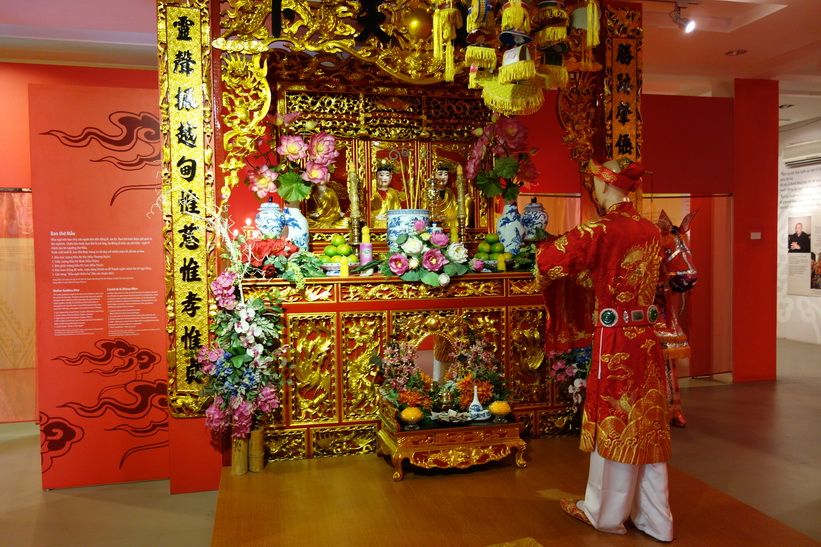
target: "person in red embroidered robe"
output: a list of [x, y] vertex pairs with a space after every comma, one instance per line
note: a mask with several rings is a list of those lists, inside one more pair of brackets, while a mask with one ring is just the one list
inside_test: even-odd
[[591, 453], [590, 468], [585, 498], [579, 501], [564, 499], [560, 503], [565, 511], [601, 531], [620, 534], [626, 533], [625, 522], [629, 516], [636, 527], [659, 541], [672, 541], [673, 523], [669, 507], [666, 463], [671, 454], [670, 435], [664, 379], [664, 364], [653, 326], [659, 313], [653, 304], [661, 256], [660, 233], [655, 225], [638, 214], [629, 199], [629, 193], [639, 186], [644, 169], [637, 162], [623, 166], [613, 160], [602, 163], [591, 161], [589, 166], [594, 178], [596, 198], [605, 212], [603, 217], [580, 225], [553, 241], [540, 244], [537, 255], [539, 282], [544, 289], [553, 281], [575, 275], [592, 280], [594, 309], [592, 361], [586, 387], [580, 448]]

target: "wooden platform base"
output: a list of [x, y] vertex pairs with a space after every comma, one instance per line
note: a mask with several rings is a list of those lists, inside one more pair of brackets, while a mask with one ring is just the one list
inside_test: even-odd
[[[413, 546], [422, 545], [480, 547], [501, 544], [537, 546], [560, 545], [593, 546], [658, 544], [650, 538], [632, 527], [624, 537], [601, 533], [563, 513], [557, 501], [562, 497], [583, 497], [588, 465], [588, 455], [579, 451], [577, 438], [528, 440], [526, 469], [513, 466], [511, 461], [493, 462], [463, 470], [424, 469], [407, 466], [403, 482], [393, 481], [391, 460], [373, 454], [272, 463], [262, 473], [232, 476], [228, 467], [223, 469], [216, 512], [212, 546], [260, 545], [293, 546]], [[671, 466], [670, 470], [671, 504], [676, 526], [676, 546], [735, 545], [817, 545], [817, 542]]]

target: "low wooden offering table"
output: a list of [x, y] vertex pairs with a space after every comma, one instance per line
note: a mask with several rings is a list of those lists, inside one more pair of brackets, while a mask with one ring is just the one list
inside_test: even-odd
[[523, 455], [527, 443], [520, 437], [525, 424], [516, 421], [512, 414], [507, 417], [507, 421], [503, 423], [494, 423], [492, 419], [459, 423], [435, 422], [435, 427], [420, 425], [420, 429], [406, 430], [396, 418], [395, 409], [383, 399], [380, 401], [382, 422], [377, 434], [379, 445], [378, 455], [390, 455], [395, 469], [393, 481], [402, 481], [404, 474], [402, 464], [405, 459], [413, 465], [425, 468], [465, 468], [502, 459], [515, 450], [515, 462], [518, 467], [527, 467]]

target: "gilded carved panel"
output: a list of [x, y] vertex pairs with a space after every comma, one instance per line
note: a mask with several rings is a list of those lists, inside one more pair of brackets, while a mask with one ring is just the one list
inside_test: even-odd
[[494, 308], [467, 308], [463, 310], [463, 316], [466, 326], [487, 342], [490, 346], [494, 355], [501, 363], [505, 363], [506, 317], [504, 306]]
[[307, 429], [274, 430], [269, 428], [266, 432], [266, 447], [269, 455], [268, 460], [275, 461], [303, 459], [307, 458]]
[[550, 402], [549, 384], [550, 380], [545, 367], [543, 366], [545, 359], [542, 333], [545, 325], [545, 314], [543, 306], [509, 307], [510, 322], [509, 349], [511, 367], [509, 371], [509, 378], [513, 401], [521, 403], [546, 403]]
[[573, 415], [571, 409], [559, 409], [539, 412], [539, 437], [551, 437], [564, 436], [571, 432]]
[[481, 281], [477, 280], [458, 280], [444, 287], [432, 287], [419, 283], [415, 284], [405, 283], [361, 283], [340, 285], [340, 301], [347, 302], [389, 300], [404, 300], [433, 299], [453, 297], [472, 297], [483, 296], [487, 297], [504, 296], [504, 280]]
[[340, 312], [341, 331], [342, 377], [344, 389], [342, 395], [342, 412], [344, 421], [371, 420], [378, 418], [378, 409], [377, 386], [374, 382], [376, 375], [376, 371], [370, 360], [374, 354], [381, 355], [387, 338], [387, 311], [379, 312]]
[[290, 355], [293, 366], [291, 373], [292, 382], [288, 395], [288, 407], [290, 411], [289, 425], [297, 425], [321, 423], [338, 421], [337, 410], [337, 379], [336, 374], [338, 358], [336, 338], [337, 332], [337, 322], [335, 312], [310, 314], [290, 313], [286, 316], [288, 339], [291, 349]]
[[376, 452], [377, 434], [376, 423], [366, 425], [347, 426], [328, 428], [315, 428], [311, 432], [312, 457], [321, 457], [340, 456]]

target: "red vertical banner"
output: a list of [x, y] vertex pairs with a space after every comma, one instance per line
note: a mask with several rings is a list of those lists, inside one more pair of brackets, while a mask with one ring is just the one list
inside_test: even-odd
[[161, 151], [157, 90], [31, 85], [30, 112], [37, 321], [37, 356], [43, 488], [54, 488], [168, 478], [168, 438], [165, 277], [162, 209], [159, 204]]

